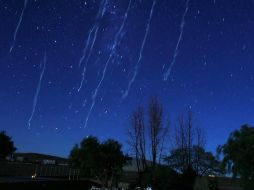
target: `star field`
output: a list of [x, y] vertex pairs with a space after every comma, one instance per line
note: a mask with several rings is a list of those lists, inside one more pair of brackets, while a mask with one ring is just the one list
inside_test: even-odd
[[126, 139], [126, 128], [129, 124], [128, 117], [135, 108], [141, 104], [146, 105], [150, 96], [157, 95], [164, 106], [164, 115], [170, 122], [173, 129], [177, 115], [189, 108], [193, 109], [198, 125], [205, 129], [207, 138], [207, 149], [214, 151], [218, 145], [224, 143], [230, 132], [245, 123], [253, 124], [254, 112], [254, 12], [254, 1], [194, 0], [78, 0], [73, 1], [61, 0], [1, 0], [0, 5], [0, 89], [0, 130], [5, 130], [13, 139], [19, 151], [48, 153], [56, 155], [67, 156], [72, 146], [87, 135], [92, 134], [102, 139], [115, 138], [125, 145]]

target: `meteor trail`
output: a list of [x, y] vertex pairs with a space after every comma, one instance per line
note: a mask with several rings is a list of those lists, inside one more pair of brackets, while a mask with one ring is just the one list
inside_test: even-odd
[[182, 17], [180, 28], [180, 32], [179, 37], [177, 42], [176, 47], [174, 51], [173, 59], [169, 66], [169, 67], [165, 73], [164, 74], [164, 81], [168, 80], [169, 75], [170, 77], [171, 72], [176, 60], [178, 53], [179, 46], [181, 41], [182, 41], [182, 37], [184, 29], [185, 23], [185, 18], [189, 8], [189, 1], [191, 0], [186, 0], [185, 9], [184, 13]]
[[121, 34], [126, 22], [130, 8], [132, 0], [129, 0], [128, 8], [127, 9], [124, 15], [124, 17], [121, 25], [119, 29], [114, 38], [114, 41], [111, 50], [110, 54], [105, 64], [101, 78], [97, 86], [94, 91], [93, 95], [92, 96], [92, 103], [88, 112], [85, 122], [84, 128], [88, 127], [87, 126], [88, 121], [90, 117], [92, 111], [96, 102], [97, 95], [101, 85], [104, 79], [107, 72], [107, 69], [111, 59], [114, 55], [115, 54], [117, 45], [120, 43], [121, 38]]
[[24, 4], [21, 14], [19, 18], [19, 20], [14, 33], [12, 44], [9, 50], [9, 53], [11, 53], [14, 47], [16, 40], [17, 33], [21, 24], [23, 17], [24, 12], [26, 8], [28, 0], [24, 0]]
[[[88, 56], [87, 57], [83, 68], [82, 77], [79, 88], [78, 87], [78, 92], [80, 91], [83, 85], [84, 79], [85, 79], [85, 75], [87, 67], [88, 61], [91, 55], [97, 36], [97, 33], [99, 28], [97, 27], [96, 27], [94, 32], [94, 36], [92, 42], [89, 52]], [[91, 29], [94, 30], [94, 29], [95, 28]], [[89, 31], [92, 32], [94, 31]], [[89, 35], [90, 37], [90, 34]]]
[[90, 30], [88, 36], [85, 47], [83, 50], [83, 54], [79, 61], [79, 67], [80, 67], [86, 56], [87, 49], [89, 45], [91, 36], [92, 30]]
[[[90, 57], [92, 53], [95, 42], [97, 38], [97, 35], [99, 27], [99, 22], [103, 17], [106, 11], [107, 0], [102, 0], [99, 10], [97, 14], [95, 22], [91, 29], [90, 28], [89, 32], [85, 47], [84, 46], [83, 54], [79, 61], [79, 68], [84, 60], [86, 60], [85, 61], [82, 73], [82, 78], [78, 89], [78, 93], [80, 91], [83, 85], [84, 80], [85, 78], [85, 74], [87, 69], [87, 65]], [[92, 42], [91, 40], [92, 37]], [[88, 51], [88, 56], [87, 54]]]
[[156, 0], [154, 0], [151, 8], [149, 17], [145, 32], [145, 33], [142, 43], [141, 48], [139, 53], [139, 57], [137, 63], [136, 63], [133, 75], [130, 81], [129, 81], [127, 89], [122, 96], [122, 99], [124, 99], [128, 96], [129, 92], [130, 89], [133, 83], [134, 82], [139, 71], [140, 63], [142, 58], [144, 46], [146, 42], [148, 33], [150, 28], [150, 25], [153, 14], [154, 9], [156, 2]]
[[33, 101], [33, 105], [32, 110], [30, 117], [28, 121], [28, 129], [32, 128], [31, 127], [31, 121], [34, 115], [35, 110], [37, 105], [38, 98], [40, 91], [42, 81], [46, 67], [47, 57], [46, 51], [44, 54], [43, 65], [42, 71], [41, 71], [39, 80], [36, 91]]

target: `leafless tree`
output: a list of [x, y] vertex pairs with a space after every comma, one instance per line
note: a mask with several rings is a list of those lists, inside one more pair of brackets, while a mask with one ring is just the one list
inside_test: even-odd
[[194, 129], [196, 129], [196, 134], [195, 132], [196, 136], [196, 139], [197, 143], [196, 141], [197, 146], [204, 148], [203, 147], [205, 146], [206, 142], [206, 138], [205, 133], [203, 129], [204, 128], [202, 128], [199, 126], [198, 126]]
[[178, 117], [175, 132], [175, 144], [173, 148], [173, 150], [177, 150], [179, 152], [174, 154], [178, 156], [175, 158], [174, 159], [174, 164], [176, 168], [177, 166], [182, 173], [188, 166], [189, 158], [188, 148], [189, 142], [190, 142], [188, 138], [189, 138], [190, 130], [189, 130], [187, 125], [186, 124], [186, 119], [184, 114], [182, 114]]
[[165, 127], [162, 129], [161, 140], [159, 151], [160, 151], [159, 154], [158, 163], [161, 164], [161, 161], [164, 160], [166, 153], [166, 146], [170, 138], [168, 135], [169, 133], [169, 124], [167, 124], [166, 127]]
[[191, 152], [193, 145], [193, 138], [195, 130], [194, 131], [193, 120], [193, 115], [191, 110], [189, 110], [188, 113], [187, 120], [186, 118], [187, 126], [187, 131], [188, 135], [187, 140], [188, 138], [188, 144], [187, 148], [188, 152], [188, 165], [190, 168], [191, 164]]
[[148, 169], [147, 161], [146, 156], [147, 158], [148, 153], [151, 153], [151, 158], [152, 163], [151, 165], [152, 169], [155, 169], [155, 165], [159, 163], [164, 152], [164, 147], [167, 142], [168, 126], [164, 127], [163, 124], [163, 109], [157, 98], [151, 98], [148, 106], [148, 110], [147, 123], [145, 123], [144, 109], [142, 107], [138, 107], [131, 115], [131, 124], [128, 130], [128, 135], [129, 139], [128, 142], [134, 155], [135, 155], [135, 159], [139, 173]]
[[205, 141], [205, 137], [203, 129], [195, 125], [194, 117], [192, 111], [188, 110], [187, 114], [181, 114], [178, 119], [177, 124], [175, 136], [175, 146], [172, 153], [170, 158], [175, 168], [177, 168], [182, 172], [188, 168], [189, 167], [193, 168], [196, 171], [198, 171], [200, 167], [201, 163], [200, 154], [203, 152], [199, 152], [204, 148]]
[[146, 135], [145, 129], [144, 116], [144, 112], [142, 107], [138, 107], [138, 109], [132, 113], [131, 118], [131, 122], [130, 126], [128, 130], [128, 134], [129, 138], [128, 143], [130, 145], [132, 152], [135, 156], [135, 160], [137, 165], [137, 169], [139, 173], [147, 169], [146, 160], [146, 142], [145, 133]]
[[152, 97], [149, 103], [149, 123], [148, 127], [149, 135], [149, 139], [151, 143], [151, 147], [152, 163], [152, 167], [154, 170], [159, 154], [159, 150], [160, 146], [162, 143], [163, 142], [161, 138], [163, 133], [163, 110], [162, 105], [161, 105], [156, 97]]
[[197, 172], [198, 176], [201, 170], [202, 170], [201, 168], [203, 165], [202, 160], [201, 158], [203, 154], [202, 151], [204, 149], [205, 143], [205, 136], [204, 131], [201, 127], [197, 126], [195, 129], [196, 144], [194, 148], [193, 146], [193, 165], [195, 168], [193, 169]]

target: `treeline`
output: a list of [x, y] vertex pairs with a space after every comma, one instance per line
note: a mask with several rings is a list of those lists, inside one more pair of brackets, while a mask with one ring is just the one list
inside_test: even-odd
[[75, 145], [70, 154], [70, 163], [76, 167], [82, 168], [85, 176], [94, 178], [102, 183], [104, 187], [117, 187], [122, 171], [123, 167], [131, 156], [135, 161], [135, 166], [137, 169], [137, 180], [132, 184], [131, 188], [138, 187], [146, 187], [150, 186], [154, 189], [164, 190], [173, 189], [196, 189], [217, 189], [216, 180], [215, 176], [221, 176], [233, 174], [233, 177], [241, 177], [245, 189], [253, 189], [254, 165], [254, 128], [246, 125], [230, 134], [228, 141], [223, 145], [219, 146], [215, 155], [205, 149], [206, 138], [205, 137], [205, 130], [197, 125], [196, 120], [192, 111], [188, 110], [184, 114], [179, 115], [173, 126], [169, 125], [168, 120], [164, 112], [163, 106], [156, 97], [150, 99], [147, 107], [139, 106], [131, 113], [129, 124], [127, 131], [127, 143], [130, 149], [129, 155], [125, 155], [122, 151], [120, 143], [111, 139], [101, 142], [95, 137], [87, 137], [79, 145]]
[[[81, 169], [81, 176], [94, 179], [101, 183], [105, 187], [117, 187], [121, 177], [123, 169], [127, 162], [135, 164], [137, 175], [136, 181], [130, 187], [146, 187], [150, 186], [154, 189], [164, 190], [173, 189], [211, 189], [216, 189], [216, 180], [215, 176], [231, 175], [236, 178], [242, 179], [242, 183], [245, 189], [254, 189], [254, 128], [248, 125], [244, 125], [238, 130], [233, 131], [224, 145], [217, 146], [217, 155], [214, 155], [205, 149], [205, 127], [201, 128], [195, 122], [196, 120], [192, 111], [188, 110], [184, 113], [178, 116], [173, 125], [169, 125], [163, 106], [157, 98], [153, 96], [150, 100], [147, 107], [139, 106], [131, 113], [126, 135], [129, 150], [128, 155], [122, 151], [122, 145], [115, 140], [111, 139], [101, 142], [95, 137], [91, 136], [85, 138], [70, 151], [69, 164], [74, 168]], [[0, 134], [0, 161], [4, 161], [7, 157], [12, 155], [16, 149], [12, 140], [3, 130]]]
[[[130, 123], [128, 130], [128, 143], [133, 157], [135, 158], [138, 171], [138, 177], [136, 186], [151, 186], [155, 189], [192, 189], [194, 185], [196, 177], [221, 175], [223, 174], [220, 162], [212, 153], [205, 150], [205, 131], [195, 123], [194, 115], [191, 110], [187, 110], [186, 113], [179, 115], [175, 123], [174, 127], [171, 127], [167, 121], [169, 120], [164, 113], [163, 106], [156, 97], [152, 97], [150, 100], [146, 109], [142, 106], [140, 106], [131, 114]], [[147, 160], [151, 160], [151, 162], [147, 162]]]

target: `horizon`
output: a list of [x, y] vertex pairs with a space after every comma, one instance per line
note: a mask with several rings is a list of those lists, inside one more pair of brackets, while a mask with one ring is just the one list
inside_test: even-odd
[[123, 146], [123, 150], [128, 152], [126, 129], [129, 125], [129, 117], [138, 106], [143, 105], [146, 109], [150, 97], [157, 96], [164, 108], [165, 124], [170, 123], [170, 130], [174, 131], [175, 124], [177, 117], [188, 109], [193, 111], [196, 124], [205, 130], [206, 138], [206, 150], [215, 153], [217, 146], [225, 143], [230, 133], [245, 124], [254, 125], [254, 35], [254, 2], [250, 0], [236, 0], [228, 2], [217, 0], [202, 1], [184, 0], [152, 0], [148, 1], [138, 0], [64, 1], [51, 1], [13, 0], [0, 3], [2, 27], [0, 34], [1, 45], [0, 50], [0, 118], [1, 124], [0, 131], [4, 130], [11, 137], [20, 152], [34, 152], [67, 157], [73, 146], [87, 136], [92, 135], [103, 141], [109, 138], [117, 139]]

